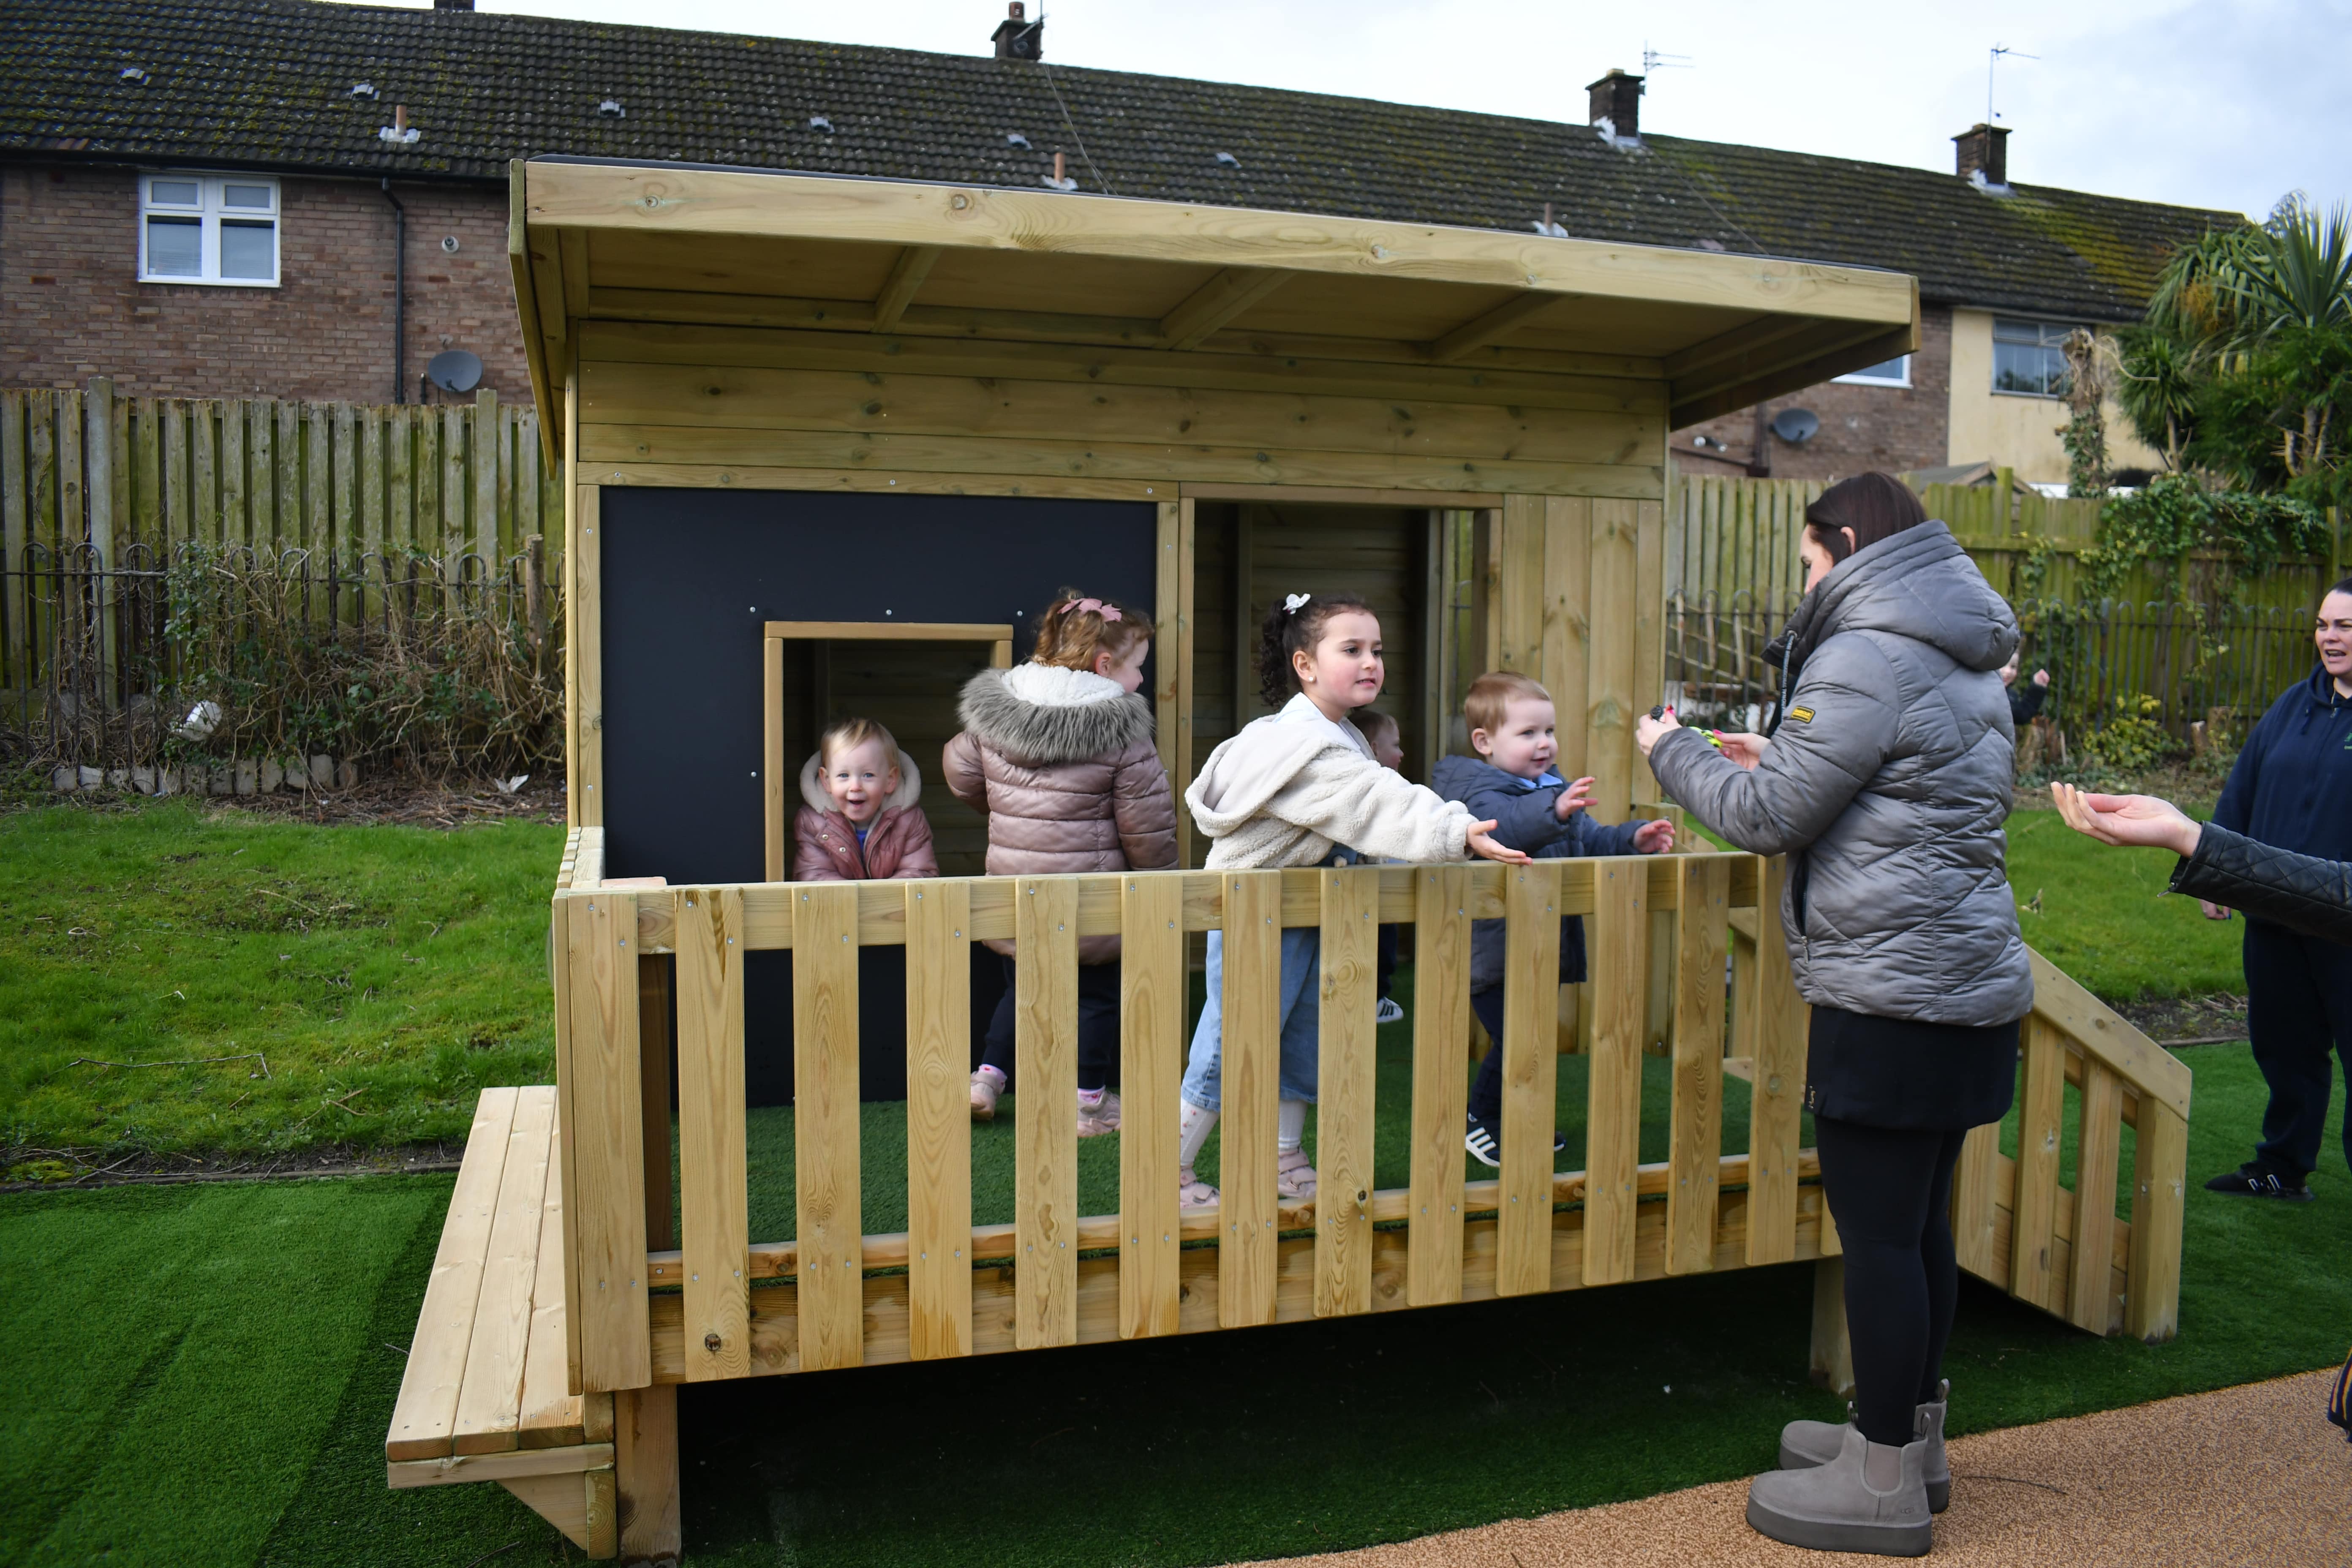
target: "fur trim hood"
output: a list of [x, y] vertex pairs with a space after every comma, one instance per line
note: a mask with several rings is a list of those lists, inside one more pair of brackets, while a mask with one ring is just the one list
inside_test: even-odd
[[1018, 763], [1047, 765], [1115, 757], [1152, 742], [1153, 710], [1140, 694], [1128, 693], [1116, 682], [1087, 671], [1030, 664], [1011, 670], [983, 669], [965, 686], [958, 707], [961, 722], [974, 739]]
[[[900, 787], [883, 803], [881, 810], [911, 809], [919, 805], [921, 793], [921, 775], [912, 757], [901, 748], [898, 752], [898, 765], [901, 777]], [[821, 779], [823, 754], [821, 750], [807, 760], [800, 773], [800, 790], [804, 805], [820, 813], [837, 814], [837, 810]]]

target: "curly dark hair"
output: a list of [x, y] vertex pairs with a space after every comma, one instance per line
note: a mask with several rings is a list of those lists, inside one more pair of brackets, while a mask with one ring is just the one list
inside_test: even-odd
[[1299, 689], [1291, 657], [1298, 651], [1311, 651], [1319, 638], [1322, 627], [1333, 615], [1349, 610], [1371, 614], [1370, 606], [1360, 596], [1351, 593], [1316, 594], [1294, 612], [1277, 601], [1261, 623], [1258, 659], [1262, 698], [1269, 707], [1281, 708]]

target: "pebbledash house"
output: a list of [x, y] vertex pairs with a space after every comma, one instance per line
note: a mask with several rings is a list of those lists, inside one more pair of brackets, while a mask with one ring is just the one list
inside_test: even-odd
[[[1674, 432], [1671, 451], [1684, 471], [1804, 478], [1997, 463], [2034, 482], [2063, 481], [2063, 338], [2137, 320], [2172, 247], [2243, 216], [2012, 183], [2002, 126], [1963, 131], [1950, 174], [1655, 134], [1641, 127], [1642, 78], [1611, 69], [1591, 84], [1585, 123], [1557, 122], [1056, 65], [1045, 75], [1041, 23], [1002, 23], [975, 4], [972, 57], [477, 13], [463, 0], [420, 11], [289, 0], [88, 0], [9, 9], [0, 52], [0, 385], [69, 386], [103, 374], [126, 395], [444, 401], [457, 393], [426, 374], [436, 356], [462, 350], [504, 401], [531, 397], [506, 256], [509, 160], [553, 153], [1086, 193], [1790, 257], [1887, 268], [1919, 279], [1920, 339], [1916, 352]], [[2158, 458], [2119, 434], [2113, 459], [2125, 477]], [[900, 331], [924, 330], [920, 289], [900, 305]], [[661, 279], [624, 291], [654, 311]]]

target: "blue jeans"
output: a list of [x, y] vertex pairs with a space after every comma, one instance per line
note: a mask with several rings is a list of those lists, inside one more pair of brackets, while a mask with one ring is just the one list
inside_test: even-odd
[[[1316, 1099], [1319, 1060], [1319, 929], [1313, 927], [1284, 928], [1280, 946], [1280, 1099], [1312, 1102]], [[1181, 1089], [1183, 1099], [1196, 1108], [1221, 1111], [1223, 931], [1208, 932], [1206, 1002], [1192, 1037], [1188, 1068]]]

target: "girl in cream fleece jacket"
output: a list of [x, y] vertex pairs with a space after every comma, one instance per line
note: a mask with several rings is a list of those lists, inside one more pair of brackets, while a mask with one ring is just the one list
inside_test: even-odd
[[[1259, 659], [1263, 695], [1280, 710], [1251, 723], [1213, 751], [1185, 796], [1198, 826], [1213, 841], [1206, 863], [1210, 869], [1301, 867], [1385, 858], [1416, 862], [1459, 860], [1467, 854], [1521, 864], [1527, 858], [1487, 837], [1494, 826], [1381, 766], [1347, 714], [1377, 700], [1384, 680], [1378, 621], [1361, 599], [1348, 595], [1297, 595], [1272, 610], [1262, 628]], [[1277, 1184], [1283, 1199], [1313, 1197], [1317, 1176], [1301, 1148], [1306, 1108], [1315, 1098], [1318, 1076], [1319, 931], [1307, 927], [1283, 930], [1279, 984], [1281, 1025]], [[1192, 1044], [1181, 1109], [1181, 1205], [1214, 1204], [1218, 1193], [1194, 1175], [1195, 1160], [1221, 1110], [1223, 932], [1212, 930], [1208, 939], [1206, 1002]]]

